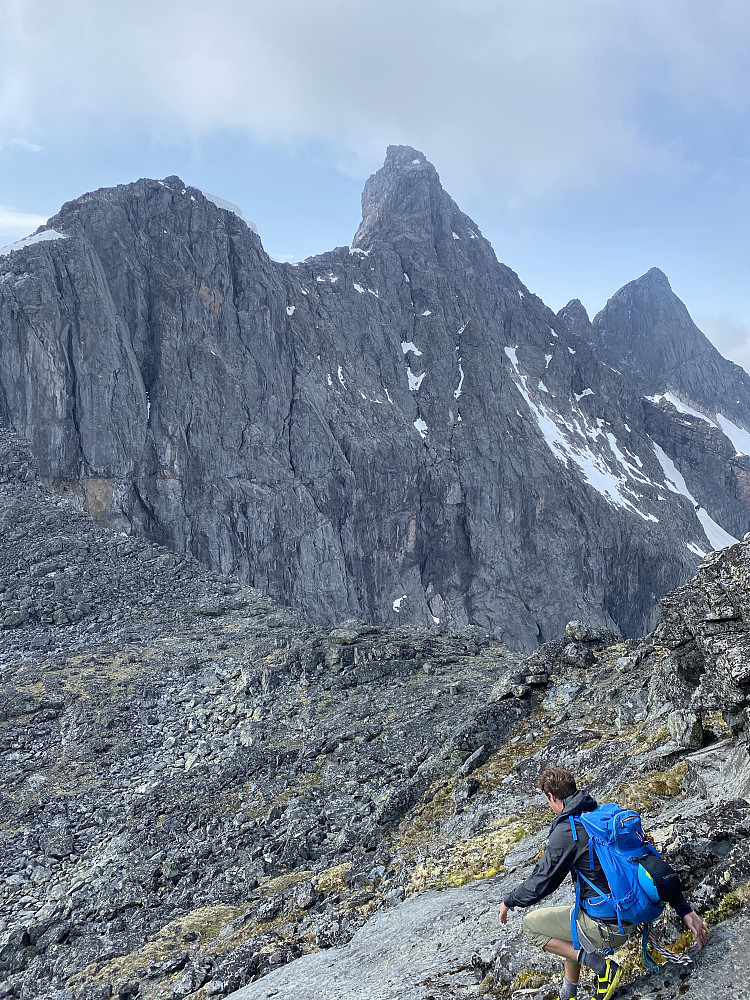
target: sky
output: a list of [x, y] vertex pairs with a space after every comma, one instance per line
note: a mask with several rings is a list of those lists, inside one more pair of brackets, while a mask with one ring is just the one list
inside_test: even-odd
[[362, 183], [382, 164], [387, 144], [408, 144], [422, 151], [438, 170], [445, 188], [491, 242], [499, 258], [555, 311], [577, 296], [593, 316], [620, 286], [658, 265], [701, 328], [725, 355], [750, 370], [750, 4], [745, 0], [490, 0], [212, 0], [130, 0], [126, 5], [88, 0], [0, 0], [0, 246], [30, 233], [67, 201], [98, 187], [177, 174], [188, 183], [235, 203], [257, 225], [266, 250], [278, 260], [296, 260], [350, 243], [359, 222]]

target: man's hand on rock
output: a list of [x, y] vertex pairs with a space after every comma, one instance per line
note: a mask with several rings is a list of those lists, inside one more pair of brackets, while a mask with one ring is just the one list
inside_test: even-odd
[[500, 904], [499, 915], [499, 920], [501, 924], [505, 925], [507, 921], [507, 917], [509, 912], [511, 912], [513, 908], [507, 907], [504, 901]]
[[700, 916], [695, 911], [691, 911], [683, 917], [683, 921], [693, 935], [698, 948], [702, 949], [705, 944], [708, 933], [708, 928]]

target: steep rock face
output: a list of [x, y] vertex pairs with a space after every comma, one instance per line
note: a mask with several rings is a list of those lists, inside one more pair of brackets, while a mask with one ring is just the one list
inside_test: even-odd
[[[290, 267], [270, 260], [247, 223], [174, 177], [94, 192], [64, 206], [48, 225], [66, 238], [36, 243], [0, 257], [0, 412], [3, 422], [29, 438], [42, 474], [79, 493], [88, 510], [113, 527], [145, 534], [328, 621], [351, 614], [373, 620], [489, 626], [509, 644], [530, 649], [576, 616], [635, 635], [654, 620], [656, 598], [688, 577], [700, 554], [714, 545], [685, 490], [667, 486], [664, 462], [655, 451], [641, 383], [601, 363], [584, 309], [572, 302], [557, 319], [495, 255], [477, 227], [444, 192], [434, 167], [410, 147], [390, 147], [384, 167], [368, 181], [363, 197], [363, 220], [353, 244]], [[707, 513], [738, 532], [748, 512], [746, 475], [742, 461], [717, 485], [705, 486]]]
[[[750, 609], [747, 596], [750, 582], [748, 570], [748, 544], [731, 546], [726, 552], [714, 554], [703, 562], [693, 580], [667, 595], [661, 602], [663, 620], [655, 633], [658, 640], [670, 649], [675, 675], [683, 681], [674, 687], [672, 695], [675, 706], [703, 717], [721, 709], [730, 730], [747, 744], [750, 733], [750, 702], [747, 697], [750, 684]], [[740, 795], [750, 793], [750, 781]]]
[[558, 312], [557, 317], [564, 327], [574, 336], [590, 341], [591, 339], [591, 322], [584, 306], [578, 299], [572, 299], [564, 308]]
[[682, 392], [698, 406], [710, 406], [723, 409], [727, 417], [746, 423], [750, 420], [750, 377], [742, 368], [723, 358], [693, 322], [685, 306], [673, 292], [665, 275], [657, 268], [651, 268], [646, 274], [621, 288], [594, 319], [592, 325], [597, 347], [611, 362], [626, 369], [646, 392], [655, 393], [671, 390]]
[[685, 306], [672, 291], [666, 276], [656, 267], [619, 290], [593, 320], [590, 339], [603, 357], [622, 370], [641, 394], [648, 433], [674, 463], [698, 505], [735, 536], [741, 537], [748, 528], [748, 501], [750, 497], [750, 467], [747, 456], [750, 446], [750, 378], [744, 370], [721, 356], [692, 321]]
[[643, 403], [645, 425], [650, 438], [660, 446], [682, 476], [695, 500], [711, 517], [733, 535], [741, 538], [748, 528], [748, 505], [750, 501], [750, 459], [747, 454], [739, 454], [736, 446], [716, 424], [693, 414], [682, 412], [666, 399], [657, 403], [644, 398]]

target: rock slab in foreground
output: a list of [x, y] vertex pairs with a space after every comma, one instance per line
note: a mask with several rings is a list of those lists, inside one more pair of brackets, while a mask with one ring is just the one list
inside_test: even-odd
[[306, 956], [229, 996], [235, 1000], [260, 1000], [272, 997], [308, 1000], [394, 1000], [407, 997], [411, 1000], [425, 1000], [429, 997], [463, 995], [476, 983], [470, 956], [485, 949], [495, 950], [495, 943], [505, 932], [499, 925], [497, 911], [507, 884], [486, 880], [448, 892], [427, 892], [411, 898], [400, 906], [377, 913], [345, 947]]
[[[533, 949], [516, 939], [520, 915], [512, 916], [507, 932], [497, 922], [497, 909], [508, 884], [482, 882], [449, 892], [430, 892], [414, 897], [396, 908], [378, 913], [346, 946], [301, 958], [229, 996], [231, 1000], [392, 1000], [434, 1000], [478, 995], [472, 956], [497, 948], [496, 941], [506, 934], [516, 947], [511, 959], [514, 966], [522, 965]], [[750, 950], [745, 946], [750, 932], [750, 912], [747, 908], [737, 919], [714, 928], [702, 954], [692, 950], [694, 961], [689, 980], [682, 967], [673, 965], [652, 976], [642, 976], [619, 992], [620, 1000], [675, 1000], [683, 996], [712, 1000], [750, 997]], [[564, 890], [560, 890], [547, 902], [560, 906]]]

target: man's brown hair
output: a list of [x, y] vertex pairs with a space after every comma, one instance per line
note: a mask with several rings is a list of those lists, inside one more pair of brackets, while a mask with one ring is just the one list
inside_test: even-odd
[[541, 791], [558, 799], [563, 800], [576, 793], [577, 787], [574, 775], [566, 769], [559, 767], [551, 767], [544, 770], [540, 776], [538, 784]]

